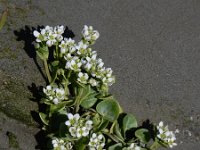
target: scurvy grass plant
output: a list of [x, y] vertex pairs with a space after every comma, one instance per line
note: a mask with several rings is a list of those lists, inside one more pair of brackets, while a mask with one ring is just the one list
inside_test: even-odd
[[112, 69], [104, 67], [102, 59], [97, 57], [97, 52], [92, 50], [91, 47], [99, 37], [99, 32], [93, 29], [93, 27], [85, 25], [82, 32], [82, 38], [80, 42], [76, 43], [73, 39], [63, 37], [65, 26], [59, 26], [53, 27], [47, 26], [39, 31], [34, 31], [33, 33], [36, 38], [35, 46], [37, 54], [44, 62], [45, 69], [49, 84], [43, 89], [43, 98], [41, 99], [41, 103], [45, 104], [46, 108], [44, 112], [40, 112], [39, 115], [44, 125], [43, 130], [45, 130], [50, 141], [48, 145], [48, 149], [61, 150], [133, 150], [155, 150], [161, 147], [171, 147], [176, 146], [175, 140], [176, 140], [174, 132], [170, 131], [167, 126], [164, 126], [163, 122], [160, 122], [158, 126], [154, 125], [151, 130], [142, 126], [138, 126], [136, 118], [131, 114], [124, 113], [118, 102], [115, 99], [109, 92], [109, 87], [115, 82], [115, 78], [112, 74]]

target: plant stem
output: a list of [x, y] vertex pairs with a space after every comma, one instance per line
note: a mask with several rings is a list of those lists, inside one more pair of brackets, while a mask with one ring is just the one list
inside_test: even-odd
[[67, 75], [67, 79], [69, 79], [71, 75], [72, 71], [73, 70], [69, 70], [68, 74]]
[[51, 83], [51, 77], [50, 72], [48, 67], [47, 60], [45, 58], [44, 63], [45, 71], [47, 76], [48, 82]]
[[58, 45], [57, 43], [56, 45], [56, 54], [57, 58], [59, 58]]
[[154, 150], [158, 149], [160, 145], [159, 145], [157, 141], [156, 141], [151, 145], [150, 150]]
[[110, 133], [113, 133], [113, 130], [116, 123], [116, 122], [115, 120], [112, 124], [112, 125], [110, 129]]
[[78, 113], [79, 109], [79, 104], [76, 104], [76, 107], [75, 112]]

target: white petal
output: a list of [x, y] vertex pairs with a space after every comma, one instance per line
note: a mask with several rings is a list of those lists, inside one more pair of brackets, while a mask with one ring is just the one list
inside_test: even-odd
[[80, 115], [79, 114], [75, 114], [74, 117], [77, 121], [80, 117]]
[[160, 128], [161, 127], [163, 127], [163, 125], [164, 125], [162, 121], [159, 123]]
[[54, 104], [58, 104], [59, 102], [60, 101], [56, 98], [53, 99]]
[[67, 115], [69, 120], [73, 119], [74, 117], [72, 113], [68, 113]]
[[70, 126], [71, 125], [70, 121], [66, 121], [65, 124], [65, 125]]
[[100, 141], [103, 137], [103, 135], [101, 133], [99, 136], [98, 134], [98, 138]]
[[39, 37], [40, 33], [39, 32], [35, 30], [33, 33], [35, 37]]

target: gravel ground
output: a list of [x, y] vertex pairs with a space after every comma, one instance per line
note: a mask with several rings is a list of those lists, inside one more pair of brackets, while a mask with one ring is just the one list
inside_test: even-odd
[[[33, 91], [37, 91], [36, 86], [42, 86], [45, 82], [41, 73], [42, 69], [37, 66], [42, 64], [34, 59], [35, 54], [31, 45], [32, 38], [30, 34], [32, 27], [36, 28], [37, 26], [46, 25], [54, 26], [59, 24], [66, 25], [75, 36], [76, 41], [80, 39], [80, 32], [85, 24], [94, 26], [100, 33], [100, 38], [94, 46], [94, 49], [98, 51], [100, 57], [104, 60], [105, 64], [113, 69], [116, 76], [116, 83], [112, 86], [111, 91], [116, 97], [125, 110], [134, 114], [138, 119], [140, 123], [148, 119], [153, 122], [157, 123], [161, 120], [168, 124], [170, 129], [179, 129], [180, 133], [177, 135], [178, 141], [178, 146], [173, 150], [199, 150], [200, 144], [200, 47], [200, 1], [196, 0], [175, 0], [171, 1], [157, 0], [105, 0], [107, 1], [99, 0], [38, 0], [12, 0], [7, 3], [9, 10], [9, 15], [7, 23], [0, 33], [0, 94], [0, 110], [9, 117], [6, 122], [1, 117], [0, 127], [2, 131], [0, 135], [0, 148], [8, 148], [7, 132], [13, 132], [17, 136], [21, 149], [27, 150], [35, 149], [36, 142], [34, 135], [38, 132], [37, 128], [28, 127], [24, 123], [29, 125], [37, 126], [32, 119], [33, 113], [38, 110], [36, 102], [32, 99], [34, 96]], [[6, 0], [0, 0], [0, 10], [4, 9]], [[11, 123], [15, 120], [9, 118], [14, 118], [19, 120], [23, 123]], [[29, 143], [24, 139], [28, 138]], [[9, 84], [13, 88], [8, 88]], [[27, 114], [22, 116], [18, 114]]]

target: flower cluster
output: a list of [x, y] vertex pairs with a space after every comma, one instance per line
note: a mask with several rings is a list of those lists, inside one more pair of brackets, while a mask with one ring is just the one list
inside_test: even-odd
[[57, 52], [57, 56], [60, 58], [64, 58], [66, 62], [65, 68], [69, 70], [71, 70], [77, 73], [77, 78], [79, 82], [85, 84], [89, 84], [94, 87], [97, 87], [97, 89], [107, 89], [107, 87], [112, 85], [115, 81], [115, 79], [113, 75], [112, 74], [112, 70], [113, 69], [104, 67], [104, 64], [102, 60], [103, 59], [97, 58], [97, 52], [92, 50], [89, 46], [95, 43], [95, 42], [99, 37], [99, 33], [96, 29], [95, 31], [92, 26], [87, 26], [85, 25], [82, 31], [82, 40], [76, 44], [75, 41], [70, 38], [63, 38], [62, 34], [64, 33], [65, 27], [63, 26], [59, 26], [53, 27], [47, 26], [39, 32], [35, 30], [33, 33], [36, 38], [37, 45], [36, 46], [38, 49], [44, 45], [45, 44], [49, 47], [54, 46], [52, 45], [56, 46]]
[[61, 102], [61, 101], [65, 99], [65, 90], [63, 88], [53, 87], [50, 85], [47, 86], [47, 87], [43, 89], [43, 92], [46, 94], [47, 98], [55, 104], [57, 104]]
[[55, 138], [52, 140], [52, 144], [54, 149], [65, 150], [72, 150], [73, 147], [71, 142], [67, 142], [62, 139]]
[[127, 146], [127, 150], [140, 150], [141, 148], [134, 143], [132, 143], [128, 148]]
[[63, 54], [64, 51], [64, 57], [67, 62], [65, 68], [71, 70], [75, 72], [78, 72], [77, 76], [79, 82], [85, 84], [89, 83], [90, 85], [94, 87], [111, 86], [115, 81], [114, 75], [113, 77], [112, 74], [112, 69], [110, 68], [105, 68], [102, 59], [98, 58], [97, 57], [97, 52], [88, 47], [98, 39], [99, 35], [98, 31], [92, 29], [94, 28], [90, 26], [84, 26], [84, 28], [82, 32], [83, 37], [81, 41], [76, 45], [73, 40], [69, 39], [64, 39], [59, 46], [59, 47], [63, 48], [61, 50]]
[[68, 113], [67, 115], [68, 119], [65, 123], [65, 126], [66, 124], [69, 128], [69, 131], [72, 137], [79, 138], [88, 136], [90, 131], [92, 128], [92, 126], [93, 122], [91, 120], [83, 118], [82, 117], [81, 119], [79, 114], [72, 115], [74, 114]]
[[85, 25], [83, 30], [82, 33], [83, 39], [90, 43], [94, 43], [94, 41], [96, 41], [99, 37], [99, 32], [93, 29], [93, 27], [91, 26], [87, 27], [89, 26]]
[[46, 26], [45, 28], [40, 30], [40, 31], [39, 33], [36, 29], [33, 33], [36, 38], [36, 42], [39, 43], [46, 43], [46, 46], [47, 44], [50, 48], [53, 44], [54, 45], [58, 42], [62, 41], [63, 39], [62, 33], [63, 35], [65, 28], [64, 26], [57, 26], [53, 28], [54, 27]]
[[92, 150], [103, 150], [103, 148], [105, 145], [105, 139], [103, 135], [101, 134], [99, 134], [93, 133], [90, 139], [90, 141], [88, 145], [89, 145], [89, 149]]
[[169, 145], [170, 149], [171, 148], [177, 145], [175, 142], [176, 138], [174, 133], [171, 131], [169, 131], [168, 126], [164, 126], [163, 122], [161, 121], [157, 127], [158, 132], [157, 137], [164, 142]]

